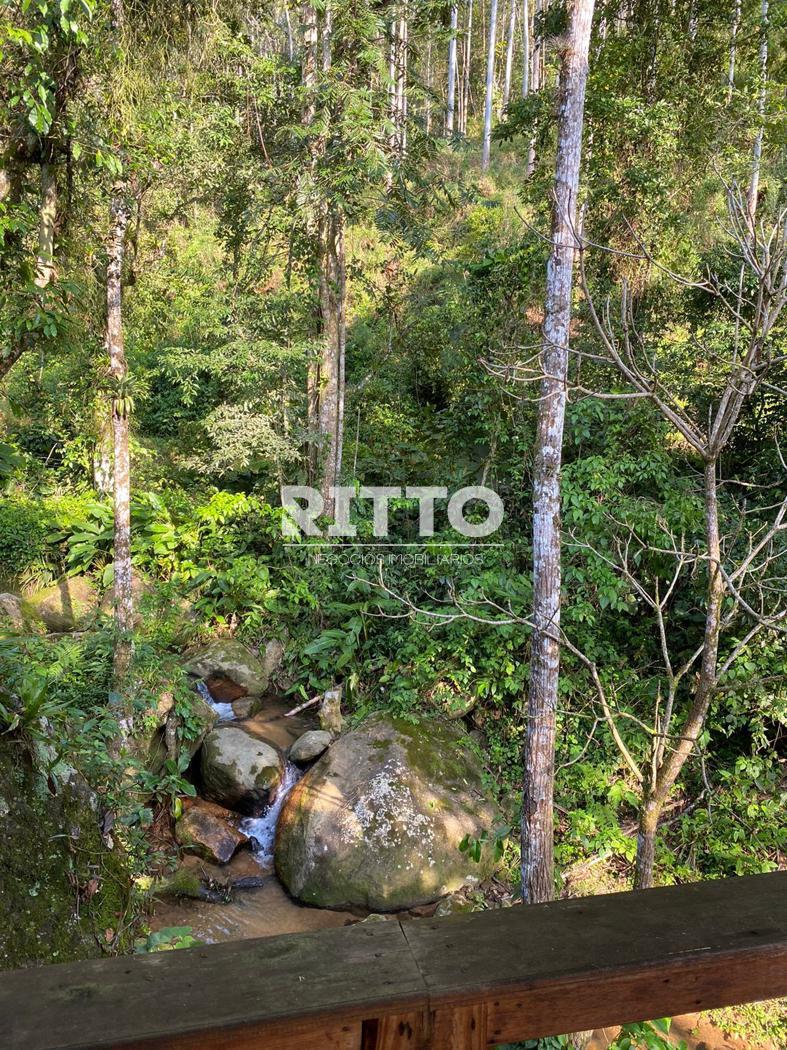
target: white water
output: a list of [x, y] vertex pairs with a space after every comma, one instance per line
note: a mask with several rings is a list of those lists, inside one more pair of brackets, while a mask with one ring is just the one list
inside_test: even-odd
[[215, 701], [204, 680], [200, 679], [196, 683], [195, 687], [200, 696], [216, 711], [221, 721], [234, 720], [236, 716], [233, 710], [231, 703], [224, 703]]
[[273, 862], [276, 827], [281, 810], [288, 794], [303, 775], [303, 771], [292, 763], [287, 762], [282, 780], [273, 801], [262, 816], [246, 818], [241, 822], [240, 830], [257, 841], [255, 856], [262, 866], [269, 867]]

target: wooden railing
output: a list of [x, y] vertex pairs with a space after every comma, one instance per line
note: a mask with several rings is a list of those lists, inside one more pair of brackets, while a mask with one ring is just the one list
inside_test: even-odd
[[442, 920], [386, 921], [308, 934], [236, 942], [151, 955], [100, 960], [0, 973], [0, 1046], [17, 1050], [53, 1050], [57, 1048], [198, 1048], [202, 1050], [394, 1050], [430, 1048], [474, 1050], [495, 1044], [787, 995], [787, 872], [767, 875], [579, 899], [458, 916]]

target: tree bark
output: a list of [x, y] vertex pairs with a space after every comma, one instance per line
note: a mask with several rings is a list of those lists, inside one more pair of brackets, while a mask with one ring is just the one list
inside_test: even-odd
[[655, 851], [658, 822], [663, 807], [654, 796], [650, 782], [644, 788], [643, 798], [639, 814], [634, 882], [633, 889], [644, 889], [651, 888], [654, 883]]
[[110, 236], [106, 282], [107, 317], [106, 322], [106, 346], [109, 358], [109, 374], [115, 386], [112, 408], [114, 521], [114, 609], [116, 636], [114, 654], [114, 671], [116, 683], [122, 683], [127, 674], [133, 652], [131, 633], [133, 625], [133, 609], [130, 540], [130, 490], [129, 411], [128, 395], [124, 388], [128, 374], [122, 327], [122, 271], [125, 248], [125, 239], [130, 211], [121, 191], [112, 201]]
[[528, 97], [530, 86], [530, 21], [529, 4], [528, 0], [522, 0], [523, 38], [523, 54], [521, 96], [524, 99]]
[[333, 500], [329, 490], [337, 484], [341, 468], [343, 429], [345, 331], [345, 297], [346, 287], [343, 216], [337, 210], [327, 210], [320, 228], [320, 308], [322, 323], [322, 346], [319, 379], [319, 428], [321, 443], [321, 485], [325, 513], [330, 517], [333, 512]]
[[516, 8], [518, 0], [511, 0], [510, 14], [509, 15], [504, 83], [502, 102], [502, 111], [504, 114], [509, 104], [510, 96], [512, 75], [516, 16]]
[[482, 157], [482, 171], [489, 168], [491, 144], [492, 107], [495, 63], [496, 26], [498, 0], [490, 0], [489, 34], [488, 41], [485, 89], [485, 100]]
[[469, 105], [470, 106], [472, 42], [473, 8], [474, 0], [469, 0], [465, 36], [464, 64], [463, 75], [462, 102], [461, 133], [466, 135]]
[[[536, 92], [540, 90], [542, 86], [543, 58], [543, 35], [541, 23], [541, 16], [543, 12], [543, 0], [535, 0], [534, 14], [533, 18], [531, 75], [530, 80], [530, 90]], [[536, 157], [536, 138], [537, 128], [535, 125], [529, 142], [526, 172], [528, 178], [532, 175], [535, 169]]]
[[541, 360], [543, 376], [541, 384], [533, 480], [533, 580], [534, 594], [528, 717], [524, 755], [524, 788], [522, 814], [522, 876], [523, 898], [528, 904], [551, 899], [554, 889], [553, 828], [554, 754], [560, 650], [559, 641], [561, 576], [560, 481], [565, 406], [578, 195], [589, 46], [594, 0], [574, 0], [561, 70], [551, 255], [549, 259]]
[[761, 164], [768, 71], [768, 35], [769, 7], [768, 0], [761, 0], [760, 36], [759, 47], [759, 83], [757, 108], [758, 116], [758, 127], [752, 150], [752, 159], [747, 198], [747, 210], [750, 234], [754, 237]]
[[58, 194], [56, 168], [47, 161], [41, 164], [41, 184], [39, 214], [39, 228], [35, 283], [38, 288], [44, 289], [52, 282], [54, 275], [55, 228], [57, 216]]
[[[317, 12], [311, 0], [305, 0], [301, 9], [301, 24], [303, 28], [303, 43], [301, 57], [301, 83], [304, 94], [301, 121], [305, 128], [312, 128], [316, 114], [316, 104], [318, 29]], [[307, 424], [308, 434], [307, 459], [309, 482], [314, 483], [318, 476], [319, 390], [319, 359], [311, 353], [307, 365]], [[320, 144], [310, 139], [309, 152], [309, 166], [313, 176], [316, 166]], [[319, 219], [314, 219], [315, 226], [319, 226]]]
[[447, 135], [452, 135], [454, 128], [457, 70], [457, 31], [458, 9], [456, 4], [451, 6], [450, 19], [450, 34], [448, 58], [448, 75], [445, 129]]

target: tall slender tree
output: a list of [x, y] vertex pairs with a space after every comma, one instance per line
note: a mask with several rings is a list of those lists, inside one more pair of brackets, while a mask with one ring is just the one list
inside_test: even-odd
[[767, 91], [768, 71], [768, 41], [769, 7], [768, 0], [761, 0], [758, 56], [759, 60], [759, 79], [757, 99], [757, 108], [758, 124], [752, 149], [752, 157], [747, 197], [747, 211], [750, 231], [753, 237], [755, 230], [756, 216], [760, 177]]
[[445, 126], [446, 134], [451, 135], [454, 129], [457, 71], [457, 35], [458, 13], [457, 5], [453, 3], [450, 14], [450, 31], [447, 74], [448, 78], [447, 87], [447, 96]]
[[575, 248], [577, 243], [577, 209], [589, 48], [594, 0], [572, 0], [568, 33], [563, 48], [559, 90], [558, 137], [552, 224], [552, 244], [548, 266], [541, 360], [542, 372], [533, 476], [533, 620], [527, 726], [524, 753], [525, 776], [521, 826], [523, 898], [528, 904], [551, 899], [554, 889], [553, 824], [554, 758], [560, 650], [561, 537], [560, 530], [560, 486]]
[[516, 22], [516, 9], [518, 0], [511, 0], [507, 32], [506, 56], [503, 91], [501, 105], [502, 112], [505, 112], [508, 106], [510, 98], [513, 64]]
[[114, 611], [116, 635], [114, 653], [114, 669], [116, 684], [121, 685], [128, 671], [132, 655], [133, 600], [131, 556], [129, 417], [128, 370], [124, 347], [122, 319], [122, 279], [126, 234], [129, 218], [125, 182], [115, 187], [110, 213], [111, 217], [106, 282], [106, 346], [109, 362], [108, 372], [113, 384], [112, 406], [113, 458], [112, 466], [114, 517]]
[[522, 0], [522, 40], [523, 44], [522, 65], [521, 98], [527, 98], [530, 90], [530, 17], [529, 4], [528, 0]]
[[498, 0], [490, 0], [489, 29], [487, 52], [483, 137], [481, 170], [487, 170], [489, 166], [491, 146], [492, 112], [495, 64], [496, 28]]

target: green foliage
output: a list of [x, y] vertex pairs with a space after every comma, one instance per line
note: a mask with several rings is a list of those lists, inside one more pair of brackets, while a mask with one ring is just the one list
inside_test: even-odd
[[138, 938], [135, 942], [134, 954], [146, 954], [195, 947], [204, 943], [192, 935], [192, 926], [183, 926], [181, 927], [164, 927], [159, 930], [149, 933], [145, 938]]
[[610, 1046], [610, 1050], [656, 1050], [671, 1050], [675, 1048], [679, 1050], [686, 1050], [687, 1044], [682, 1039], [678, 1044], [669, 1038], [670, 1024], [670, 1019], [666, 1018], [647, 1022], [630, 1023], [623, 1025], [617, 1038]]

